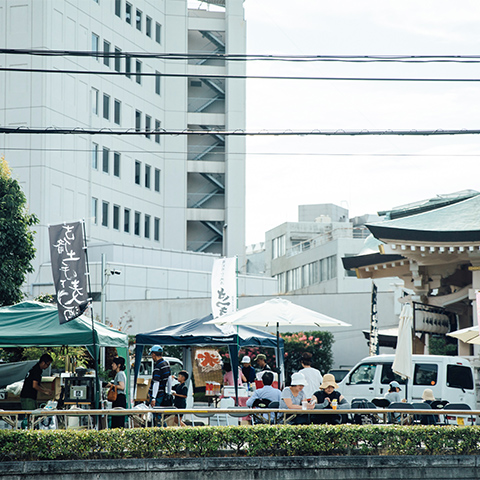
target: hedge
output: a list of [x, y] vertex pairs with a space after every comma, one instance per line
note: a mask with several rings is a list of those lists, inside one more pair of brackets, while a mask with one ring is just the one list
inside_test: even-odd
[[67, 430], [44, 430], [39, 431], [25, 430], [0, 430], [0, 461], [61, 460], [185, 457], [257, 456], [351, 455], [469, 455], [480, 454], [480, 428], [473, 426], [368, 426], [364, 425], [314, 426], [269, 426], [263, 426], [124, 429], [71, 431]]

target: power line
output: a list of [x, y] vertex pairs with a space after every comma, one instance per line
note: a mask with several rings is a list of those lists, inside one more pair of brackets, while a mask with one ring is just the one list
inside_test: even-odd
[[201, 75], [185, 73], [136, 72], [119, 72], [110, 70], [106, 71], [100, 70], [73, 70], [29, 68], [7, 67], [0, 67], [0, 71], [11, 72], [38, 73], [67, 74], [120, 76], [159, 77], [188, 78], [217, 79], [258, 79], [281, 80], [304, 80], [327, 81], [364, 81], [387, 82], [480, 82], [480, 78], [412, 78], [390, 77], [316, 77], [294, 76], [276, 76], [254, 75], [211, 74], [201, 74]]
[[341, 129], [335, 130], [327, 130], [295, 131], [291, 130], [279, 131], [270, 131], [266, 130], [256, 131], [249, 131], [241, 129], [231, 130], [219, 130], [215, 129], [207, 130], [194, 130], [190, 129], [178, 130], [163, 130], [111, 129], [63, 128], [54, 127], [42, 128], [18, 127], [0, 127], [0, 134], [16, 134], [73, 135], [94, 135], [141, 136], [149, 135], [190, 136], [194, 135], [203, 136], [215, 135], [228, 136], [239, 136], [243, 137], [248, 136], [433, 136], [456, 135], [473, 135], [480, 134], [480, 130], [470, 129], [451, 129], [445, 130], [441, 129], [429, 130], [345, 130]]
[[237, 61], [285, 61], [308, 62], [379, 62], [402, 63], [446, 63], [480, 63], [480, 55], [276, 55], [254, 54], [203, 53], [163, 53], [111, 51], [113, 52], [97, 51], [63, 50], [23, 49], [15, 49], [1, 48], [0, 54], [15, 55], [45, 56], [62, 57], [68, 56], [81, 57], [110, 58], [124, 57], [143, 58], [153, 58], [165, 60], [214, 60]]
[[[480, 152], [476, 154], [463, 154], [459, 153], [443, 154], [397, 153], [327, 153], [305, 152], [209, 152], [208, 156], [230, 156], [234, 155], [261, 156], [276, 156], [321, 157], [377, 157], [381, 158], [388, 157], [403, 157], [440, 158], [444, 157], [446, 158], [453, 157], [476, 158], [480, 157]], [[98, 150], [92, 149], [60, 148], [33, 148], [11, 147], [1, 147], [0, 151], [43, 152], [61, 152], [84, 153], [92, 153]], [[181, 151], [155, 150], [128, 150], [120, 149], [119, 153], [126, 154], [138, 154], [160, 155], [189, 154], [196, 153], [196, 151]], [[97, 153], [101, 156], [101, 150]], [[198, 149], [198, 154], [202, 151]]]

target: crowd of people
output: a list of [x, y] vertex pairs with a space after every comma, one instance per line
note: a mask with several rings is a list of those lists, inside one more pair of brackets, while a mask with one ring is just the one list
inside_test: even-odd
[[[301, 363], [302, 368], [291, 375], [290, 384], [281, 391], [273, 386], [276, 373], [268, 366], [265, 354], [258, 354], [254, 359], [256, 370], [251, 363], [251, 358], [247, 355], [243, 356], [238, 372], [238, 385], [247, 384], [254, 384], [257, 378], [261, 379], [263, 386], [255, 390], [245, 403], [248, 408], [267, 407], [271, 404], [277, 406], [281, 409], [301, 410], [306, 412], [296, 415], [291, 422], [295, 424], [337, 424], [342, 422], [342, 415], [334, 410], [350, 408], [349, 404], [339, 391], [334, 375], [328, 373], [323, 376], [320, 371], [312, 367], [312, 353], [305, 352], [302, 356]], [[177, 374], [177, 383], [172, 386], [172, 374], [169, 363], [163, 358], [163, 347], [155, 344], [149, 352], [154, 363], [152, 377], [148, 393], [149, 404], [153, 407], [172, 406], [185, 410], [188, 393], [186, 382], [190, 375], [184, 369]], [[41, 372], [50, 366], [52, 359], [50, 355], [44, 354], [33, 368], [27, 374], [21, 394], [22, 409], [29, 410], [37, 408], [37, 392], [44, 391], [41, 381]], [[112, 403], [112, 407], [126, 408], [127, 377], [125, 373], [126, 363], [124, 357], [115, 357], [112, 362], [111, 368], [114, 375], [113, 380], [105, 385], [107, 388], [116, 387], [116, 398]], [[401, 385], [396, 381], [391, 381], [385, 397], [390, 403], [407, 401], [402, 396]], [[225, 373], [223, 378], [225, 386], [234, 386], [234, 377], [231, 365], [226, 362], [223, 367]], [[112, 428], [119, 428], [125, 426], [125, 416], [112, 416]], [[433, 391], [427, 387], [422, 396], [425, 403], [431, 404], [435, 399]], [[316, 409], [329, 409], [332, 413], [318, 415], [312, 415], [308, 412]], [[184, 426], [181, 415], [176, 415], [174, 424]], [[394, 419], [400, 415], [395, 413]]]

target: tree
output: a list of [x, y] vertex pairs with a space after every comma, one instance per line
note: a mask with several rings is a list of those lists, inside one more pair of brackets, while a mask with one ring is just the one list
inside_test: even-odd
[[38, 218], [33, 214], [28, 214], [26, 206], [26, 198], [18, 182], [11, 178], [11, 173], [7, 163], [4, 158], [0, 156], [0, 306], [15, 304], [22, 300], [24, 296], [21, 287], [25, 281], [26, 274], [34, 271], [31, 262], [35, 258], [34, 237], [35, 232], [31, 230], [32, 226], [38, 223]]

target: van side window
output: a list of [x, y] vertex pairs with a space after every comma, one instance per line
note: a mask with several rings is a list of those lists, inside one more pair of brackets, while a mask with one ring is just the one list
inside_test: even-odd
[[392, 367], [392, 363], [386, 363], [382, 365], [381, 382], [381, 384], [387, 385], [391, 383], [392, 381], [396, 381], [401, 384], [405, 384], [406, 380], [401, 378], [401, 377], [393, 372]]
[[361, 384], [370, 384], [374, 381], [376, 366], [378, 365], [372, 364], [361, 364], [354, 370], [350, 376], [350, 379], [349, 383], [358, 385]]
[[425, 385], [432, 386], [437, 384], [438, 368], [437, 364], [415, 364], [414, 376], [413, 383], [415, 385]]
[[473, 381], [472, 373], [470, 368], [464, 366], [454, 365], [447, 365], [447, 387], [468, 389], [470, 390], [474, 388]]

